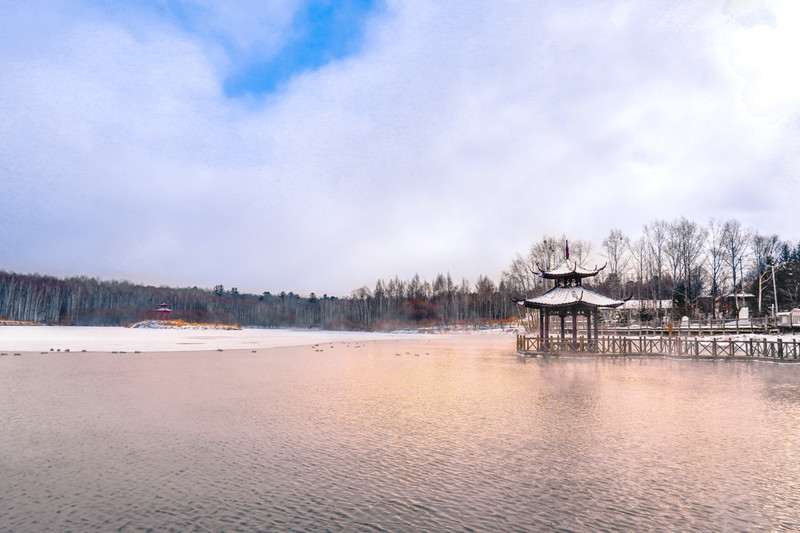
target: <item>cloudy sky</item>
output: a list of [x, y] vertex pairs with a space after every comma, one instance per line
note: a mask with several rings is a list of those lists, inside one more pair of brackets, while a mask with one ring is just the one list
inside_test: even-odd
[[603, 1], [341, 0], [129, 0], [0, 0], [0, 269], [183, 286], [237, 286], [241, 292], [285, 291], [340, 295], [391, 277], [432, 279], [439, 271], [474, 281], [480, 273], [497, 279], [513, 258], [547, 233], [600, 243], [613, 227], [635, 238], [648, 221], [685, 216], [696, 221], [736, 218], [748, 227], [795, 241], [800, 239], [800, 3], [793, 1]]

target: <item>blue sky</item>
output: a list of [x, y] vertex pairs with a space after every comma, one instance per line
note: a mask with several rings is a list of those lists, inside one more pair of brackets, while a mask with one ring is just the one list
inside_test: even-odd
[[[221, 79], [225, 95], [231, 98], [249, 96], [259, 99], [279, 90], [294, 77], [359, 52], [363, 43], [365, 27], [370, 19], [380, 14], [384, 3], [374, 0], [304, 0], [268, 3], [267, 7], [251, 2], [231, 3], [199, 2], [188, 0], [143, 0], [127, 2], [87, 2], [84, 6], [85, 11], [95, 13], [121, 24], [129, 24], [129, 17], [136, 19], [140, 17], [150, 23], [171, 25], [183, 32], [187, 37], [199, 40], [212, 47], [219, 47], [227, 60], [227, 68]], [[252, 17], [250, 23], [260, 35], [248, 36], [246, 32], [240, 32], [242, 20]], [[238, 13], [229, 19], [231, 12]]]
[[0, 181], [0, 269], [93, 277], [182, 286], [235, 286], [251, 292], [290, 290], [341, 295], [382, 278], [434, 277], [440, 271], [473, 281], [482, 273], [497, 279], [513, 258], [546, 233], [600, 242], [612, 227], [634, 237], [654, 218], [739, 219], [747, 227], [797, 241], [800, 231], [796, 198], [800, 197], [800, 75], [794, 66], [800, 43], [800, 8], [792, 1], [721, 0], [698, 3], [546, 1], [483, 2], [406, 0], [333, 2], [194, 0], [121, 2], [0, 0]]
[[379, 9], [378, 3], [370, 0], [351, 0], [342, 2], [316, 1], [304, 3], [292, 18], [288, 39], [279, 48], [275, 54], [267, 55], [254, 54], [238, 57], [231, 72], [225, 79], [224, 85], [226, 96], [235, 97], [250, 95], [257, 97], [275, 92], [295, 76], [322, 67], [330, 62], [340, 60], [359, 51], [363, 41], [366, 20]]

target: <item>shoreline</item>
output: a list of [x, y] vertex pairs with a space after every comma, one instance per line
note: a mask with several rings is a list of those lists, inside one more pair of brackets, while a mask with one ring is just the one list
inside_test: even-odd
[[488, 331], [458, 331], [438, 333], [405, 331], [387, 333], [306, 329], [255, 329], [245, 328], [237, 330], [179, 329], [162, 329], [80, 326], [10, 326], [0, 328], [0, 352], [10, 355], [17, 353], [126, 353], [226, 351], [239, 350], [249, 351], [261, 349], [314, 345], [324, 343], [363, 342], [374, 341], [490, 337], [507, 340], [509, 348], [513, 350], [513, 331], [494, 332]]

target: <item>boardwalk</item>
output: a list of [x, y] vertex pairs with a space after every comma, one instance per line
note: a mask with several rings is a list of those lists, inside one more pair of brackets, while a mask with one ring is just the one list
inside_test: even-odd
[[772, 341], [764, 339], [728, 340], [672, 337], [634, 337], [602, 336], [591, 341], [581, 338], [575, 341], [531, 336], [517, 335], [517, 353], [523, 356], [571, 354], [623, 356], [662, 355], [702, 358], [728, 358], [762, 360], [800, 361], [800, 345], [794, 337]]

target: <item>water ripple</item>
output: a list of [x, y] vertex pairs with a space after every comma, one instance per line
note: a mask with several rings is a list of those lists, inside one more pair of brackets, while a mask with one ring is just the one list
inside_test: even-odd
[[219, 354], [142, 354], [130, 359], [80, 353], [57, 359], [32, 355], [5, 361], [0, 379], [0, 530], [149, 531], [617, 531], [800, 530], [800, 375], [795, 367], [708, 364], [696, 361], [638, 360], [549, 360], [521, 365], [507, 352], [418, 349], [419, 357], [397, 357], [395, 345], [373, 344], [370, 350], [338, 349], [322, 358], [311, 349]]

